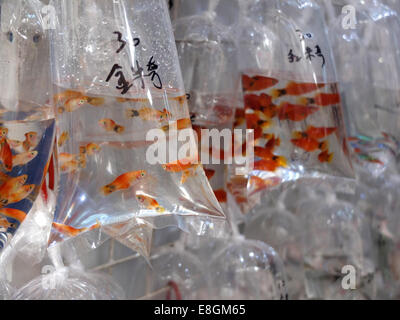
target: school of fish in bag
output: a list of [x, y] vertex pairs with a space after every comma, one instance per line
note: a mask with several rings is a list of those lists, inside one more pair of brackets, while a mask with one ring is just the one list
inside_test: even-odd
[[[155, 228], [175, 225], [202, 234], [208, 232], [218, 232], [217, 223], [224, 220], [224, 215], [210, 187], [203, 169], [198, 160], [197, 145], [193, 134], [170, 22], [165, 2], [160, 0], [145, 1], [120, 1], [116, 3], [108, 1], [52, 1], [57, 17], [51, 48], [52, 55], [54, 98], [58, 128], [58, 153], [60, 172], [60, 186], [50, 242], [55, 242], [73, 237], [82, 232], [108, 225], [122, 224], [136, 218], [147, 219]], [[159, 24], [151, 23], [155, 18]]]

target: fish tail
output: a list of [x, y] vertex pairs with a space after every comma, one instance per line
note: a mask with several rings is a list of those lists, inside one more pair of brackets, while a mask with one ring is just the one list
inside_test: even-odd
[[286, 169], [287, 165], [288, 167], [287, 160], [285, 157], [281, 156], [279, 156], [277, 161], [280, 167], [285, 167]]
[[87, 100], [88, 103], [93, 106], [100, 106], [104, 104], [105, 100], [104, 98], [98, 98], [88, 97]]
[[114, 128], [114, 131], [117, 133], [123, 133], [125, 131], [125, 127], [120, 125], [116, 125]]
[[324, 141], [320, 143], [318, 148], [323, 151], [324, 151], [328, 150], [329, 146], [328, 141]]
[[129, 118], [139, 117], [140, 116], [139, 111], [138, 111], [134, 109], [127, 109], [126, 112], [126, 116]]
[[156, 211], [160, 213], [161, 213], [165, 212], [165, 208], [161, 207], [163, 206], [158, 206], [157, 208], [156, 206]]
[[307, 105], [316, 103], [315, 102], [315, 100], [311, 98], [301, 97], [299, 98], [298, 98], [297, 102], [299, 103], [297, 104], [303, 105]]
[[273, 89], [272, 91], [271, 89], [270, 96], [274, 99], [276, 99], [286, 94], [286, 90], [282, 89]]

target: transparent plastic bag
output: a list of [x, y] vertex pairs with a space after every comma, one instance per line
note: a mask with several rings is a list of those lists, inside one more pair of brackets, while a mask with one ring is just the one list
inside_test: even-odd
[[[164, 0], [110, 2], [111, 1], [59, 1], [52, 3], [57, 14], [57, 22], [52, 39], [53, 83], [57, 92], [54, 98], [58, 117], [59, 139], [65, 142], [59, 146], [60, 179], [60, 190], [55, 216], [56, 228], [53, 229], [52, 242], [70, 238], [80, 233], [107, 225], [124, 223], [133, 218], [146, 218], [156, 228], [174, 225], [199, 233], [217, 231], [219, 222], [223, 222], [224, 215], [194, 154], [188, 155], [188, 151], [198, 150], [191, 130], [184, 131], [187, 143], [178, 142], [175, 149], [172, 142], [177, 139], [180, 121], [190, 121], [167, 7]], [[171, 142], [165, 150], [173, 150], [167, 159], [163, 159], [162, 143], [167, 141]], [[155, 134], [148, 142], [146, 136]], [[175, 123], [177, 130], [170, 129]], [[191, 129], [190, 122], [186, 128]]]
[[0, 179], [0, 248], [3, 248], [12, 237], [32, 207], [38, 195], [44, 179], [53, 145], [55, 133], [55, 123], [53, 109], [48, 100], [52, 90], [50, 81], [49, 52], [49, 44], [47, 35], [40, 11], [44, 5], [38, 0], [19, 1], [2, 0], [1, 5], [1, 26], [0, 71], [0, 156], [1, 160]]
[[250, 194], [256, 189], [270, 189], [282, 182], [291, 181], [304, 177], [319, 177], [329, 175], [350, 178], [354, 177], [353, 169], [350, 160], [340, 95], [339, 94], [334, 62], [327, 34], [323, 12], [315, 2], [304, 0], [270, 1], [255, 0], [244, 4], [244, 17], [239, 27], [239, 49], [240, 66], [243, 73], [242, 81], [247, 129], [255, 129], [254, 170], [249, 174], [248, 187]]

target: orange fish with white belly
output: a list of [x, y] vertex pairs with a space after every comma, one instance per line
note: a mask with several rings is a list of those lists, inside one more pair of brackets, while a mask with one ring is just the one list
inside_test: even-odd
[[53, 228], [61, 233], [66, 235], [72, 237], [76, 236], [84, 232], [93, 230], [98, 228], [101, 226], [99, 221], [96, 221], [98, 222], [94, 225], [88, 228], [80, 228], [80, 229], [72, 227], [72, 226], [62, 224], [54, 222], [52, 223]]
[[22, 166], [33, 160], [38, 154], [38, 151], [29, 151], [27, 152], [26, 152], [15, 155], [12, 157], [12, 161], [13, 167], [20, 166]]
[[39, 142], [39, 138], [37, 132], [32, 131], [25, 134], [25, 141], [22, 143], [24, 151], [29, 151], [33, 149], [37, 146]]
[[164, 208], [161, 206], [159, 204], [155, 199], [149, 196], [142, 193], [137, 193], [136, 196], [137, 201], [147, 209], [152, 210], [154, 210], [161, 213], [164, 212], [165, 212], [165, 208]]
[[165, 164], [162, 165], [163, 169], [168, 172], [177, 173], [182, 172], [181, 183], [182, 184], [184, 184], [189, 177], [194, 175], [197, 168], [200, 164], [192, 159], [184, 159]]
[[111, 119], [109, 119], [105, 118], [98, 121], [99, 125], [108, 132], [122, 133], [125, 131], [125, 127], [117, 124], [116, 122]]
[[108, 184], [101, 188], [101, 192], [106, 196], [117, 191], [122, 190], [128, 189], [134, 185], [137, 182], [146, 177], [147, 173], [145, 170], [137, 170], [139, 171], [134, 171], [125, 173], [117, 177], [114, 181], [109, 184]]
[[143, 120], [146, 121], [154, 121], [161, 122], [166, 121], [171, 117], [171, 113], [164, 108], [163, 111], [155, 110], [157, 109], [146, 107], [142, 108], [138, 110], [134, 109], [128, 109], [126, 110], [126, 114], [127, 118], [133, 118], [138, 117]]

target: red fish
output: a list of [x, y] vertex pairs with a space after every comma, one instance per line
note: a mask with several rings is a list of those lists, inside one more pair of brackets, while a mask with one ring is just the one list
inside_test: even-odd
[[11, 149], [7, 141], [6, 137], [3, 137], [0, 141], [0, 159], [3, 164], [6, 171], [11, 171], [13, 166], [12, 160], [13, 157]]
[[233, 127], [236, 128], [242, 125], [245, 121], [245, 110], [240, 108], [237, 108], [235, 112], [235, 121]]
[[321, 152], [318, 156], [319, 161], [323, 163], [326, 162], [330, 163], [333, 159], [333, 153], [329, 153], [328, 150], [325, 150]]
[[225, 190], [221, 189], [217, 190], [215, 190], [214, 193], [217, 199], [220, 203], [226, 203], [227, 201], [227, 194]]
[[120, 190], [124, 190], [130, 188], [136, 182], [140, 180], [146, 176], [147, 172], [144, 170], [140, 170], [138, 171], [134, 171], [125, 173], [119, 176], [112, 182], [103, 187], [102, 188], [101, 190], [104, 195], [108, 195], [112, 193]]
[[252, 189], [252, 193], [255, 193], [265, 189], [268, 189], [277, 185], [281, 182], [281, 179], [277, 177], [270, 178], [264, 179], [261, 178], [256, 176], [251, 176], [249, 179], [250, 188]]
[[312, 152], [317, 150], [319, 149], [323, 151], [328, 149], [328, 144], [326, 141], [322, 142], [320, 142], [317, 140], [310, 138], [302, 138], [298, 139], [292, 139], [291, 142], [296, 146], [308, 152]]
[[260, 91], [271, 87], [278, 83], [279, 81], [275, 79], [268, 77], [258, 76], [250, 77], [246, 75], [242, 75], [242, 83], [244, 91], [250, 92], [253, 91]]
[[207, 179], [210, 180], [215, 174], [215, 170], [211, 169], [204, 169]]
[[290, 82], [289, 81], [284, 89], [277, 89], [271, 90], [271, 96], [274, 98], [278, 98], [285, 95], [295, 96], [299, 96], [305, 94], [315, 91], [325, 86], [325, 84], [309, 83], [299, 83], [291, 81]]
[[254, 164], [254, 169], [257, 170], [274, 172], [280, 167], [286, 167], [287, 165], [284, 161], [282, 164], [282, 158], [281, 160], [277, 159], [273, 160], [274, 159], [267, 160], [263, 160], [265, 159], [257, 161]]
[[53, 221], [52, 227], [61, 233], [66, 235], [72, 237], [76, 236], [86, 231], [90, 231], [100, 227], [100, 223], [98, 222], [94, 225], [89, 228], [82, 228], [78, 229], [68, 225], [61, 224], [54, 222]]
[[308, 126], [306, 131], [304, 132], [296, 131], [293, 133], [293, 137], [297, 139], [302, 138], [304, 138], [308, 137], [313, 139], [318, 140], [322, 139], [336, 132], [337, 128], [333, 127], [318, 127]]
[[300, 105], [296, 105], [285, 102], [284, 102], [280, 105], [279, 109], [278, 114], [280, 120], [287, 120], [296, 121], [296, 122], [305, 120], [306, 118], [319, 110], [317, 107]]
[[260, 116], [254, 113], [246, 113], [246, 118], [247, 128], [249, 129], [253, 129], [258, 128], [267, 129], [271, 126], [272, 122], [269, 120], [264, 120], [259, 117]]
[[312, 104], [320, 106], [327, 106], [339, 104], [341, 100], [339, 94], [337, 93], [320, 93], [316, 95], [315, 94], [314, 98], [299, 98], [299, 103], [304, 105], [308, 105]]

